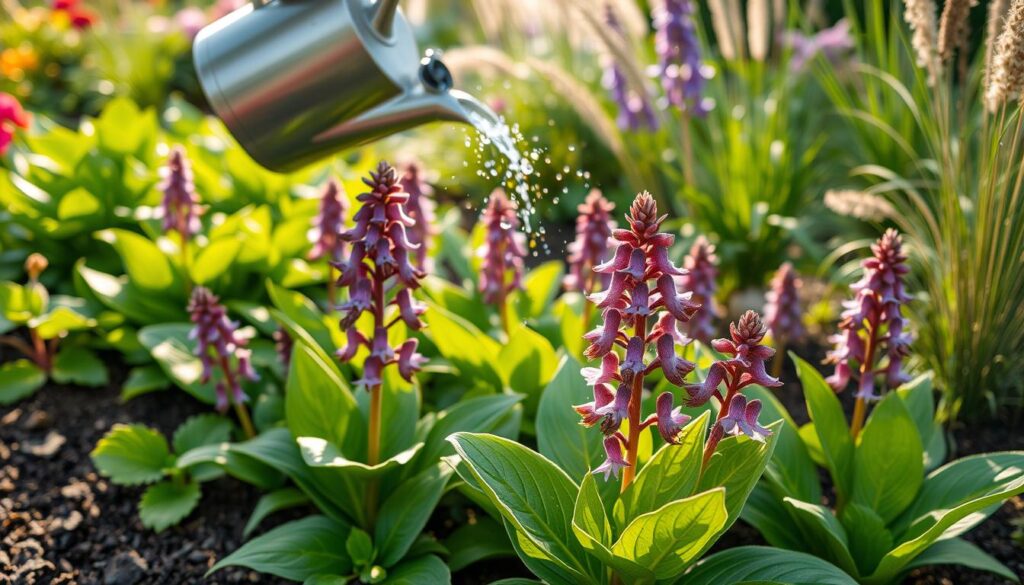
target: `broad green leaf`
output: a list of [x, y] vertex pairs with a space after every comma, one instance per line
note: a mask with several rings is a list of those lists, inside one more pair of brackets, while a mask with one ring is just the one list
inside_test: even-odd
[[348, 459], [341, 452], [337, 446], [319, 437], [298, 437], [296, 440], [305, 463], [312, 467], [341, 469], [349, 476], [362, 479], [380, 476], [385, 472], [406, 464], [413, 459], [424, 444], [419, 443], [387, 460], [374, 465]]
[[580, 364], [571, 357], [564, 357], [554, 377], [541, 396], [536, 422], [538, 448], [541, 454], [557, 464], [571, 477], [582, 477], [601, 464], [605, 456], [602, 444], [602, 436], [598, 429], [587, 429], [579, 424], [579, 416], [572, 407], [593, 400], [592, 390], [580, 374]]
[[312, 576], [326, 574], [348, 574], [352, 569], [352, 563], [345, 553], [343, 544], [348, 537], [349, 527], [324, 516], [313, 516], [282, 525], [246, 543], [240, 548], [219, 562], [209, 571], [207, 575], [229, 566], [240, 566], [294, 581], [302, 581]]
[[430, 299], [451, 313], [462, 317], [481, 330], [489, 327], [490, 308], [475, 298], [465, 290], [440, 277], [428, 274], [421, 282], [423, 289]]
[[835, 394], [815, 368], [791, 352], [791, 358], [797, 366], [797, 372], [802, 384], [809, 413], [822, 448], [822, 452], [840, 497], [848, 497], [852, 490], [854, 458], [854, 446], [841, 404]]
[[0, 365], [0, 405], [12, 404], [32, 394], [46, 382], [46, 374], [34, 363], [26, 359], [19, 359]]
[[193, 449], [206, 445], [217, 444], [229, 441], [231, 437], [232, 423], [225, 417], [210, 413], [195, 415], [189, 418], [176, 429], [172, 439], [172, 443], [175, 453], [182, 454]]
[[174, 463], [178, 469], [187, 470], [194, 478], [204, 481], [212, 478], [211, 467], [215, 466], [232, 476], [265, 490], [276, 489], [282, 485], [284, 472], [279, 470], [272, 465], [234, 451], [235, 444], [224, 442], [196, 447], [179, 455]]
[[88, 218], [91, 216], [102, 214], [103, 210], [102, 203], [91, 193], [88, 190], [81, 187], [77, 187], [66, 193], [61, 199], [57, 207], [57, 220], [65, 221]]
[[155, 112], [151, 110], [141, 111], [132, 98], [119, 97], [106, 104], [99, 118], [94, 121], [96, 134], [101, 148], [115, 155], [125, 155], [138, 153], [148, 136], [155, 134], [156, 119]]
[[886, 555], [882, 560], [874, 574], [862, 581], [867, 585], [882, 585], [892, 580], [916, 557], [942, 537], [954, 536], [960, 532], [954, 529], [947, 534], [949, 530], [973, 515], [1016, 495], [1024, 493], [1024, 476], [1018, 475], [1013, 481], [1001, 484], [981, 497], [976, 497], [949, 509], [940, 509], [935, 511], [933, 516], [927, 517], [928, 521], [911, 527], [911, 531], [899, 538], [904, 541]]
[[122, 314], [135, 323], [144, 324], [162, 323], [179, 321], [187, 317], [184, 300], [179, 304], [173, 306], [157, 301], [146, 302], [146, 293], [129, 283], [127, 277], [117, 277], [87, 268], [81, 260], [77, 266], [77, 273], [81, 281], [98, 300], [108, 307]]
[[167, 376], [177, 385], [202, 402], [209, 404], [215, 404], [215, 392], [213, 380], [201, 383], [203, 368], [199, 359], [194, 353], [195, 341], [188, 339], [193, 326], [186, 323], [169, 323], [145, 327], [138, 332], [139, 341], [146, 347]]
[[773, 453], [782, 421], [777, 421], [767, 427], [773, 432], [764, 442], [754, 441], [744, 436], [738, 437], [728, 437], [721, 441], [700, 479], [697, 490], [701, 492], [720, 487], [726, 488], [725, 499], [728, 515], [727, 529], [738, 517], [751, 491], [757, 483]]
[[356, 567], [360, 568], [369, 564], [375, 560], [375, 553], [374, 544], [370, 535], [365, 531], [357, 527], [351, 530], [345, 543], [345, 549], [348, 556]]
[[854, 470], [851, 502], [864, 505], [876, 511], [887, 524], [894, 519], [911, 504], [922, 484], [924, 472], [922, 455], [923, 449], [916, 426], [898, 394], [890, 392], [874, 409], [861, 433], [854, 455]]
[[463, 377], [471, 378], [478, 385], [498, 392], [503, 386], [497, 361], [501, 349], [499, 344], [467, 321], [434, 304], [428, 307], [424, 317], [428, 326], [425, 331], [443, 356], [457, 367]]
[[950, 564], [964, 566], [974, 569], [990, 572], [1014, 583], [1019, 583], [1020, 579], [1015, 572], [973, 544], [958, 538], [952, 538], [937, 542], [931, 546], [907, 565], [903, 571], [907, 572], [923, 566]]
[[419, 457], [423, 467], [432, 465], [442, 457], [454, 453], [454, 449], [446, 438], [457, 432], [471, 432], [494, 433], [497, 427], [517, 405], [522, 399], [522, 395], [512, 394], [500, 394], [461, 400], [450, 408], [439, 413], [426, 437], [424, 446]]
[[533, 319], [540, 317], [550, 306], [553, 299], [561, 287], [564, 265], [561, 260], [552, 260], [533, 269], [524, 277], [524, 289], [518, 296], [519, 303], [516, 311], [521, 317]]
[[842, 570], [826, 561], [805, 553], [758, 546], [746, 546], [729, 549], [710, 556], [699, 563], [680, 581], [680, 585], [722, 585], [746, 582], [761, 582], [784, 583], [788, 585], [857, 585], [856, 581]]
[[387, 579], [382, 583], [386, 585], [451, 585], [451, 577], [449, 569], [441, 559], [433, 555], [428, 555], [415, 559], [406, 561], [389, 570]]
[[132, 369], [122, 387], [121, 400], [127, 401], [138, 396], [151, 392], [166, 389], [170, 383], [160, 366], [155, 364], [151, 365], [139, 366]]
[[586, 343], [583, 337], [587, 330], [582, 317], [570, 303], [565, 300], [567, 295], [563, 295], [555, 304], [552, 310], [552, 316], [559, 322], [562, 344], [570, 355], [577, 359], [582, 359]]
[[822, 505], [804, 502], [788, 497], [783, 500], [784, 504], [789, 510], [803, 537], [802, 549], [830, 562], [852, 575], [858, 575], [856, 563], [850, 553], [848, 539], [845, 529], [830, 509]]
[[520, 325], [513, 330], [507, 343], [503, 345], [498, 355], [498, 367], [507, 387], [518, 393], [525, 394], [528, 398], [525, 404], [527, 414], [530, 418], [535, 414], [542, 391], [552, 378], [558, 366], [558, 356], [548, 340], [525, 325]]
[[[268, 279], [267, 284], [267, 291], [274, 305], [284, 319], [279, 319], [289, 331], [293, 338], [298, 339], [303, 332], [314, 340], [316, 345], [321, 348], [327, 353], [332, 353], [338, 349], [337, 344], [328, 325], [328, 320], [312, 301], [300, 293], [288, 290], [278, 286]], [[296, 327], [302, 331], [296, 331]]]
[[83, 386], [96, 387], [106, 385], [108, 381], [107, 371], [103, 361], [87, 348], [71, 346], [62, 348], [54, 360], [52, 376], [55, 381], [65, 384], [75, 384]]
[[702, 455], [710, 413], [705, 412], [699, 417], [689, 423], [681, 432], [678, 445], [664, 445], [640, 471], [636, 476], [635, 480], [619, 498], [614, 507], [614, 517], [618, 526], [625, 526], [638, 516], [654, 511], [669, 503], [693, 495], [699, 478]]
[[243, 530], [243, 538], [247, 539], [265, 518], [278, 511], [307, 504], [311, 501], [302, 491], [294, 488], [281, 488], [265, 494], [258, 501]]
[[47, 340], [62, 337], [68, 333], [92, 328], [96, 326], [96, 321], [87, 317], [68, 307], [60, 306], [45, 314], [29, 321], [29, 326], [35, 329], [40, 337]]
[[641, 581], [653, 581], [655, 577], [651, 570], [637, 563], [634, 559], [614, 554], [612, 550], [614, 534], [606, 514], [606, 505], [602, 500], [594, 474], [587, 474], [582, 482], [573, 513], [572, 528], [579, 542], [588, 552], [596, 557], [605, 565], [613, 569], [618, 575]]
[[375, 541], [378, 552], [377, 562], [383, 566], [389, 567], [401, 560], [424, 528], [444, 492], [452, 472], [451, 468], [445, 463], [439, 462], [433, 466], [413, 477], [405, 480], [388, 497], [381, 506], [375, 528]]
[[174, 463], [166, 441], [162, 434], [155, 430], [142, 425], [116, 424], [98, 443], [90, 455], [95, 466], [101, 474], [108, 477], [115, 483], [125, 485], [135, 485], [157, 481], [163, 477], [165, 469]]
[[639, 516], [625, 528], [619, 538], [612, 547], [612, 551], [616, 556], [630, 560], [653, 572], [658, 579], [677, 578], [709, 546], [724, 529], [728, 520], [725, 502], [725, 489], [719, 488], [672, 502], [653, 512]]
[[242, 240], [234, 238], [224, 238], [212, 242], [200, 252], [191, 267], [192, 280], [198, 285], [206, 285], [218, 277], [230, 271], [232, 264], [238, 255], [242, 245]]
[[101, 239], [113, 245], [122, 259], [130, 282], [140, 289], [161, 296], [179, 296], [184, 297], [185, 289], [175, 274], [167, 257], [153, 242], [141, 235], [121, 229], [108, 229], [98, 235]]
[[804, 544], [800, 531], [783, 500], [784, 496], [773, 492], [774, 487], [765, 482], [760, 482], [753, 489], [741, 513], [741, 518], [756, 529], [771, 546], [793, 550], [803, 549]]
[[922, 444], [927, 445], [936, 427], [934, 417], [933, 376], [930, 372], [919, 376], [899, 387], [896, 392], [900, 397], [912, 418], [918, 431]]
[[285, 395], [285, 414], [288, 427], [294, 436], [319, 437], [337, 445], [345, 445], [346, 450], [354, 457], [361, 457], [365, 452], [365, 424], [358, 411], [356, 400], [334, 364], [325, 360], [321, 354], [302, 341], [294, 345], [292, 360], [289, 369]]
[[175, 525], [188, 516], [198, 503], [201, 495], [199, 484], [194, 481], [183, 482], [171, 481], [162, 481], [147, 488], [140, 501], [139, 512], [143, 526], [150, 528], [157, 532], [161, 532], [171, 526]]
[[451, 571], [458, 571], [474, 563], [495, 558], [512, 557], [516, 554], [502, 526], [489, 517], [483, 516], [476, 518], [475, 522], [461, 525], [444, 541], [445, 546], [450, 552], [448, 559], [448, 565]]
[[579, 573], [565, 567], [563, 562], [550, 556], [538, 547], [524, 534], [513, 526], [508, 520], [504, 520], [506, 532], [516, 554], [527, 567], [531, 573], [550, 585], [570, 585], [595, 581], [594, 578], [581, 577]]
[[762, 404], [761, 419], [770, 421], [782, 419], [784, 423], [779, 430], [779, 437], [773, 456], [766, 469], [765, 478], [775, 484], [787, 495], [803, 501], [816, 502], [821, 499], [821, 488], [817, 469], [798, 431], [798, 427], [788, 412], [773, 392], [759, 386], [752, 386], [743, 390], [749, 399], [759, 399]]
[[884, 555], [891, 550], [894, 543], [893, 537], [881, 517], [871, 509], [861, 505], [851, 503], [846, 505], [841, 514], [840, 520], [846, 531], [849, 550], [857, 566], [860, 575], [868, 575], [873, 572]]
[[525, 537], [526, 541], [544, 553], [548, 558], [582, 579], [590, 573], [587, 556], [572, 531], [572, 518], [578, 487], [563, 471], [539, 454], [517, 443], [493, 436], [468, 433], [455, 433], [450, 440], [481, 488], [498, 508], [503, 517]]

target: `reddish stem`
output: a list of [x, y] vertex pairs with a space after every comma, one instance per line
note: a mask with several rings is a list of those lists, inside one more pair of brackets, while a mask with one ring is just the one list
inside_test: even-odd
[[[860, 376], [859, 385], [863, 386], [867, 378], [874, 375], [873, 367], [875, 350], [877, 346], [877, 325], [873, 323], [869, 320], [868, 327], [869, 333], [865, 349], [865, 357], [860, 366]], [[862, 396], [858, 396], [855, 403], [855, 408], [850, 430], [852, 438], [856, 439], [859, 435], [862, 429], [867, 413], [867, 405], [866, 401]]]
[[[634, 376], [628, 409], [629, 433], [627, 445], [627, 461], [628, 465], [623, 471], [621, 487], [621, 493], [625, 491], [635, 478], [638, 456], [638, 451], [642, 429], [641, 424], [641, 412], [644, 375], [642, 372]], [[646, 340], [646, 317], [636, 317], [634, 334], [642, 340]], [[646, 341], [643, 341], [644, 346], [641, 352], [642, 356], [646, 350]]]

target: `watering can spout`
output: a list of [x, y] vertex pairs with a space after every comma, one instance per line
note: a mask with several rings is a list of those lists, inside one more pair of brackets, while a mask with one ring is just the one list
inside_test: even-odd
[[383, 38], [390, 38], [393, 32], [395, 20], [396, 19], [399, 0], [377, 0], [373, 7], [373, 27]]

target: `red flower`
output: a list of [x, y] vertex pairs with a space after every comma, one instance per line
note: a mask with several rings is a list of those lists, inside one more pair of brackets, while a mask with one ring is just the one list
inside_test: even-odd
[[27, 129], [29, 125], [30, 119], [29, 114], [25, 112], [20, 103], [14, 96], [6, 93], [0, 92], [0, 156], [4, 155], [12, 142], [16, 128]]

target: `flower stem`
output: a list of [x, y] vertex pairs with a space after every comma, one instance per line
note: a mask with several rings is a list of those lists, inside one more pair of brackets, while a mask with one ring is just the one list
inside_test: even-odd
[[33, 343], [36, 363], [48, 374], [50, 374], [52, 369], [52, 364], [49, 353], [46, 348], [45, 343], [34, 328], [29, 328], [30, 336]]
[[[864, 359], [860, 366], [860, 380], [859, 384], [863, 387], [865, 377], [874, 375], [873, 365], [874, 359], [874, 355], [877, 344], [876, 334], [878, 326], [869, 324], [869, 333], [866, 344]], [[850, 430], [851, 436], [855, 439], [858, 437], [862, 429], [867, 413], [867, 404], [864, 396], [858, 396], [856, 400], [854, 412]]]
[[501, 327], [507, 338], [510, 333], [510, 328], [507, 303], [507, 295], [502, 294], [498, 304], [498, 308]]
[[[642, 429], [641, 428], [641, 414], [644, 374], [640, 373], [634, 376], [628, 408], [629, 431], [627, 449], [627, 460], [628, 466], [624, 468], [620, 492], [624, 492], [635, 478], [638, 456], [638, 451]], [[642, 340], [646, 338], [646, 317], [636, 317], [635, 335]]]
[[772, 363], [771, 376], [777, 378], [781, 376], [785, 361], [786, 353], [786, 341], [780, 339], [777, 347], [776, 354]]
[[727, 414], [729, 410], [729, 406], [737, 391], [730, 383], [725, 398], [722, 402], [717, 416], [706, 444], [702, 460], [701, 474], [705, 471], [719, 443], [725, 434], [720, 422]]
[[250, 439], [256, 436], [255, 430], [247, 409], [245, 405], [236, 401], [235, 400], [233, 405], [246, 437]]
[[327, 312], [330, 313], [334, 311], [337, 303], [337, 285], [334, 273], [334, 268], [328, 263], [327, 272], [327, 295], [328, 303]]
[[[380, 461], [380, 441], [381, 435], [380, 431], [382, 414], [381, 401], [381, 385], [376, 385], [370, 389], [370, 400], [367, 459], [368, 466], [376, 466]], [[366, 508], [368, 527], [372, 527], [375, 523], [379, 502], [379, 482], [374, 478], [368, 485], [366, 493]]]

